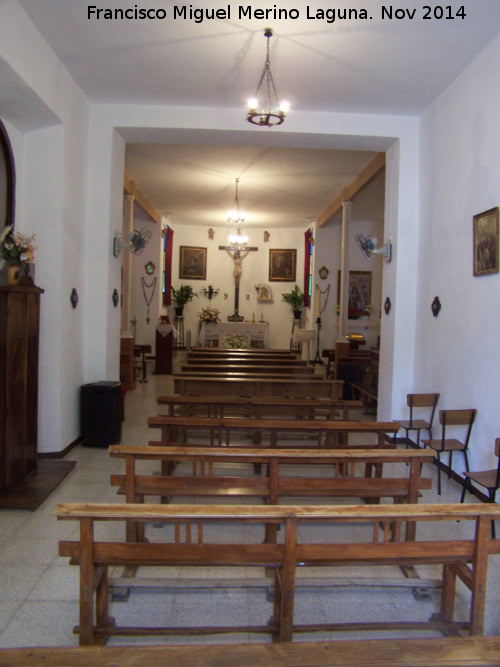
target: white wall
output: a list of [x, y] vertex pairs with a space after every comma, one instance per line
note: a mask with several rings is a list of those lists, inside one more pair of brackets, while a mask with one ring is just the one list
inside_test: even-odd
[[[162, 302], [163, 258], [163, 246], [161, 233], [162, 225], [152, 221], [145, 214], [140, 212], [136, 205], [134, 215], [134, 228], [140, 231], [144, 229], [151, 232], [152, 236], [140, 255], [132, 255], [131, 320], [136, 320], [135, 335], [135, 343], [139, 345], [151, 345], [153, 354], [155, 350], [156, 328], [158, 321]], [[148, 262], [152, 262], [155, 266], [155, 272], [149, 276], [146, 272], [145, 267]], [[145, 294], [150, 301], [149, 312], [149, 323], [147, 322], [148, 310]], [[133, 334], [135, 329], [131, 326], [129, 331]]]
[[[233, 143], [262, 141], [262, 130], [245, 124], [242, 109], [204, 109], [157, 106], [89, 105], [16, 0], [0, 2], [0, 70], [9, 70], [9, 80], [17, 93], [0, 108], [0, 116], [24, 135], [15, 137], [14, 146], [18, 175], [19, 229], [38, 232], [41, 247], [37, 257], [37, 282], [45, 289], [42, 310], [40, 397], [40, 451], [60, 451], [79, 435], [78, 393], [81, 383], [119, 378], [120, 309], [112, 306], [112, 291], [120, 288], [121, 261], [111, 255], [114, 231], [121, 228], [125, 142], [132, 136], [139, 142], [146, 133], [163, 134], [164, 141], [201, 137]], [[413, 380], [414, 338], [416, 319], [416, 271], [412, 271], [414, 234], [419, 218], [419, 169], [418, 120], [414, 118], [299, 112], [290, 115], [285, 125], [264, 135], [267, 145], [393, 151], [394, 159], [387, 172], [386, 205], [390, 209], [395, 245], [395, 261], [384, 270], [384, 295], [390, 295], [395, 306], [389, 317], [382, 320], [382, 355], [387, 356], [380, 379], [385, 389], [378, 415], [390, 418], [392, 403]], [[281, 291], [294, 286], [285, 284], [274, 290], [276, 307], [272, 316], [255, 299], [254, 282], [266, 282], [267, 268], [264, 258], [269, 248], [303, 247], [303, 237], [294, 244], [295, 231], [273, 232], [268, 246], [250, 235], [250, 244], [259, 245], [259, 264], [248, 256], [244, 261], [240, 311], [247, 319], [264, 311], [277, 338], [272, 346], [288, 345], [291, 320], [288, 305], [279, 301]], [[232, 309], [230, 286], [232, 282], [231, 260], [227, 255], [225, 268], [221, 261], [215, 277], [230, 294], [222, 309], [225, 317]], [[77, 311], [72, 310], [68, 297], [75, 286], [81, 298]]]
[[[500, 380], [496, 371], [500, 366], [500, 349], [497, 332], [500, 326], [500, 311], [497, 306], [500, 287], [500, 273], [473, 278], [473, 215], [500, 205], [500, 134], [498, 130], [498, 111], [500, 104], [500, 37], [497, 37], [423, 115], [421, 122], [421, 175], [422, 191], [419, 241], [418, 294], [414, 390], [441, 392], [440, 408], [478, 408], [478, 415], [471, 442], [471, 468], [476, 469], [496, 465], [493, 455], [494, 439], [500, 435], [499, 405], [500, 393]], [[430, 308], [432, 300], [437, 294], [443, 307], [438, 317], [433, 317]], [[456, 454], [454, 468], [460, 473], [464, 470], [462, 457]]]
[[[383, 172], [352, 200], [349, 242], [349, 271], [371, 271], [371, 315], [357, 320], [348, 320], [347, 333], [361, 333], [365, 336], [367, 350], [376, 345], [380, 330], [380, 314], [382, 294], [382, 281], [384, 260], [379, 255], [369, 260], [364, 257], [355, 240], [355, 235], [359, 234], [376, 236], [380, 246], [384, 240], [384, 208], [385, 178]], [[314, 280], [322, 292], [322, 327], [320, 335], [320, 348], [334, 348], [339, 334], [339, 318], [337, 314], [338, 274], [341, 258], [341, 238], [342, 210], [323, 226], [318, 229], [316, 241], [316, 268]], [[318, 272], [324, 265], [330, 271], [325, 281], [320, 278]]]
[[[290, 305], [282, 301], [281, 293], [292, 290], [296, 283], [303, 289], [304, 243], [304, 234], [309, 225], [305, 223], [303, 228], [268, 229], [271, 235], [269, 242], [263, 242], [263, 229], [244, 228], [245, 233], [249, 238], [248, 245], [259, 249], [250, 253], [242, 260], [242, 273], [240, 281], [239, 313], [248, 321], [263, 319], [269, 323], [269, 346], [275, 348], [289, 348], [293, 316]], [[208, 229], [183, 224], [174, 226], [174, 243], [172, 269], [172, 284], [176, 289], [181, 284], [190, 284], [198, 296], [184, 308], [184, 322], [185, 334], [190, 329], [192, 345], [198, 344], [199, 330], [199, 320], [197, 316], [201, 309], [209, 305], [209, 301], [203, 294], [203, 288], [209, 285], [220, 288], [220, 292], [212, 301], [211, 306], [220, 310], [220, 321], [227, 321], [227, 317], [234, 313], [234, 262], [226, 250], [219, 250], [219, 245], [228, 246], [229, 227], [216, 227], [213, 240], [208, 239]], [[189, 280], [179, 278], [179, 246], [207, 247], [207, 281]], [[295, 282], [269, 282], [269, 249], [297, 249], [297, 269]], [[264, 283], [270, 285], [273, 295], [273, 303], [258, 302], [255, 284]], [[174, 322], [174, 301], [168, 309], [170, 321]]]
[[82, 298], [84, 290], [84, 258], [88, 160], [87, 150], [89, 107], [83, 95], [24, 12], [14, 0], [8, 0], [0, 4], [0, 70], [8, 73], [8, 91], [4, 97], [0, 113], [6, 122], [12, 140], [17, 173], [16, 210], [16, 227], [23, 232], [37, 234], [36, 283], [46, 291], [41, 298], [39, 425], [39, 452], [60, 451], [80, 435], [78, 402], [80, 385], [84, 382], [83, 345], [84, 314], [81, 306], [74, 312], [69, 301], [71, 289], [76, 286]]

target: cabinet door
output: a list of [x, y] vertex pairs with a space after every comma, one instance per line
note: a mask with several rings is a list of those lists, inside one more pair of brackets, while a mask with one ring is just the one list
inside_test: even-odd
[[26, 343], [26, 294], [11, 292], [8, 297], [6, 329], [5, 388], [6, 407], [5, 430], [5, 473], [6, 490], [10, 488], [25, 477], [25, 453], [26, 427], [26, 386], [27, 366]]
[[37, 426], [38, 404], [38, 380], [39, 308], [40, 299], [38, 294], [28, 294], [26, 306], [26, 413], [25, 417], [26, 425], [24, 448], [25, 475], [32, 473], [37, 468]]

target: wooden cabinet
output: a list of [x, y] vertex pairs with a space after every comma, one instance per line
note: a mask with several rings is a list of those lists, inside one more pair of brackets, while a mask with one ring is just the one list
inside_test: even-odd
[[43, 290], [37, 287], [23, 286], [0, 286], [0, 494], [7, 492], [37, 470], [38, 379], [40, 296]]

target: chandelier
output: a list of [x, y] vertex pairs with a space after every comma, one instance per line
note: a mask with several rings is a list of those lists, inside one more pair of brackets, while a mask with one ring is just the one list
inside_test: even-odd
[[227, 221], [236, 224], [236, 234], [231, 234], [229, 237], [229, 242], [234, 250], [242, 250], [248, 242], [248, 237], [242, 235], [241, 226], [245, 219], [244, 214], [241, 212], [238, 197], [238, 186], [239, 180], [237, 177], [235, 180], [236, 187], [235, 198], [233, 204], [233, 209], [229, 211]]
[[[247, 120], [251, 123], [260, 126], [265, 126], [270, 127], [282, 124], [285, 118], [285, 114], [289, 109], [289, 102], [283, 101], [280, 103], [271, 70], [270, 59], [270, 39], [273, 35], [272, 29], [267, 28], [264, 34], [267, 39], [267, 55], [265, 63], [255, 96], [247, 101], [248, 107]], [[266, 82], [267, 92], [267, 109], [258, 110], [259, 105], [258, 96], [264, 78]]]

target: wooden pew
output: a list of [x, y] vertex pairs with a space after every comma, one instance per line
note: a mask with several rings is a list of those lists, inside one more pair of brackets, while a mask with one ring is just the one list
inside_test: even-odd
[[303, 367], [308, 366], [308, 362], [297, 358], [265, 357], [260, 357], [256, 358], [247, 356], [226, 356], [218, 357], [210, 356], [187, 357], [186, 361], [186, 365], [191, 368], [196, 368], [198, 365], [223, 367], [235, 365], [267, 366], [270, 365], [274, 367]]
[[186, 363], [191, 364], [236, 364], [236, 363], [261, 365], [270, 364], [274, 366], [307, 366], [309, 362], [304, 359], [299, 359], [293, 354], [286, 356], [282, 354], [273, 355], [267, 354], [199, 354], [188, 352], [186, 359]]
[[[374, 629], [381, 631], [421, 630], [439, 631], [446, 635], [457, 635], [464, 632], [474, 635], [483, 635], [486, 600], [486, 588], [489, 554], [500, 554], [500, 540], [490, 540], [490, 520], [500, 519], [500, 506], [495, 504], [383, 505], [333, 507], [177, 505], [125, 504], [82, 504], [60, 503], [54, 508], [57, 519], [80, 521], [80, 540], [59, 542], [59, 555], [80, 566], [80, 605], [78, 633], [80, 645], [104, 643], [109, 636], [213, 634], [231, 632], [268, 632], [276, 642], [291, 642], [295, 633], [322, 630], [352, 632]], [[114, 566], [186, 566], [252, 567], [273, 568], [275, 575], [273, 612], [263, 623], [202, 627], [118, 627], [110, 616], [108, 568]], [[297, 625], [294, 621], [294, 601], [296, 590], [296, 568], [324, 566], [418, 566], [424, 564], [442, 565], [441, 607], [426, 623], [405, 620], [405, 610], [401, 607], [398, 619], [384, 622], [378, 620], [378, 606], [374, 610], [374, 622], [342, 622], [340, 608], [334, 622]], [[114, 541], [95, 540], [94, 525], [102, 522], [162, 522], [173, 528], [174, 542], [137, 542], [117, 541], [113, 531]], [[441, 528], [441, 538], [436, 540], [399, 541], [406, 522], [418, 523], [436, 521]], [[244, 531], [246, 539], [235, 539], [234, 522], [247, 526], [275, 524], [281, 526], [282, 543], [263, 543], [260, 531]], [[457, 577], [469, 589], [471, 596], [468, 619], [454, 619]], [[335, 527], [353, 523], [363, 528], [360, 541], [339, 538], [340, 533]], [[304, 539], [307, 527], [322, 525], [322, 534], [320, 543]], [[453, 539], [447, 538], [447, 521], [453, 530], [457, 522], [471, 522], [471, 530], [453, 531]], [[218, 527], [217, 539], [206, 541], [204, 537], [215, 523]]]
[[191, 376], [180, 374], [173, 374], [174, 393], [180, 395], [198, 396], [203, 395], [259, 397], [312, 398], [326, 397], [331, 398], [342, 398], [342, 381], [332, 380], [290, 377], [286, 378], [251, 378]]
[[296, 419], [313, 419], [318, 418], [335, 419], [340, 411], [342, 421], [349, 421], [349, 410], [358, 410], [363, 407], [362, 401], [324, 398], [306, 399], [282, 398], [275, 398], [271, 397], [263, 398], [232, 396], [159, 396], [157, 400], [158, 404], [168, 406], [168, 415], [216, 417], [235, 416], [262, 419], [267, 415], [285, 417]]
[[[111, 486], [118, 486], [118, 494], [125, 495], [127, 503], [144, 502], [146, 496], [167, 497], [220, 497], [236, 499], [244, 497], [262, 499], [269, 505], [276, 505], [283, 497], [304, 498], [316, 497], [327, 498], [357, 498], [370, 502], [379, 502], [382, 497], [396, 502], [417, 503], [421, 489], [431, 489], [432, 480], [420, 477], [422, 463], [433, 463], [435, 454], [426, 450], [329, 450], [294, 449], [288, 450], [266, 449], [239, 449], [195, 447], [154, 447], [111, 445], [108, 450], [111, 457], [124, 459], [125, 474], [111, 474]], [[166, 463], [190, 462], [193, 470], [193, 475], [146, 475], [137, 473], [136, 462], [146, 460], [161, 463], [162, 471], [167, 469]], [[214, 466], [227, 463], [246, 464], [267, 464], [267, 477], [236, 474], [235, 469], [230, 476], [223, 465], [218, 472]], [[372, 477], [372, 471], [377, 470], [382, 476], [382, 466], [389, 463], [404, 464], [399, 475]], [[322, 475], [304, 476], [306, 466], [319, 466], [325, 469]], [[136, 526], [129, 526], [129, 541], [140, 541]], [[414, 539], [415, 524], [408, 524], [406, 539]], [[290, 475], [290, 465], [298, 465], [301, 475]], [[276, 535], [268, 533], [265, 541], [275, 540]]]
[[[373, 445], [379, 448], [387, 448], [400, 427], [398, 422], [364, 422], [332, 420], [302, 420], [217, 418], [189, 417], [160, 415], [148, 417], [148, 427], [161, 430], [161, 442], [149, 442], [152, 446], [156, 445], [161, 446], [177, 445], [181, 440], [186, 430], [210, 433], [210, 445], [214, 445], [217, 439], [219, 444], [238, 446], [233, 442], [229, 442], [230, 435], [235, 433], [246, 434], [253, 438], [253, 442], [257, 445], [264, 440], [268, 440], [271, 448], [290, 446], [289, 442], [295, 435], [310, 439], [316, 447], [338, 448], [342, 446], [347, 446], [349, 434], [374, 434], [376, 439]], [[363, 447], [372, 446], [363, 444]]]
[[240, 362], [222, 365], [214, 364], [206, 364], [201, 363], [187, 364], [181, 365], [181, 372], [185, 377], [194, 376], [209, 376], [214, 377], [223, 376], [244, 378], [250, 376], [260, 377], [273, 379], [274, 378], [293, 376], [294, 377], [311, 377], [315, 375], [315, 370], [313, 366], [296, 365], [276, 366], [271, 364], [261, 365], [254, 365], [250, 362], [246, 363]]
[[374, 640], [345, 640], [330, 642], [309, 642], [270, 644], [222, 644], [195, 646], [96, 646], [0, 649], [0, 663], [5, 667], [39, 667], [53, 665], [60, 667], [144, 667], [235, 667], [303, 667], [308, 665], [318, 667], [416, 667], [498, 667], [498, 656], [500, 652], [500, 637], [486, 637], [475, 636], [469, 637]]
[[367, 413], [372, 405], [376, 409], [378, 402], [378, 390], [379, 368], [379, 351], [374, 349], [371, 352], [370, 366], [365, 370], [361, 382], [351, 382], [351, 394], [353, 399], [361, 397], [365, 406], [365, 413]]
[[206, 347], [201, 347], [197, 348], [192, 348], [188, 353], [188, 357], [201, 356], [219, 357], [222, 356], [242, 356], [256, 358], [264, 356], [265, 357], [277, 357], [296, 358], [296, 354], [288, 349], [256, 348], [240, 348], [234, 349], [228, 348]]

